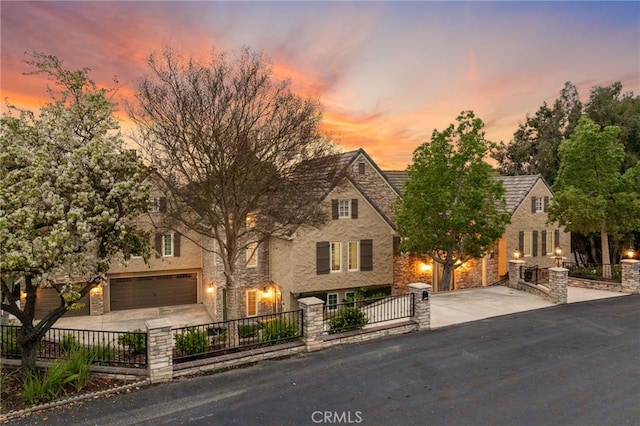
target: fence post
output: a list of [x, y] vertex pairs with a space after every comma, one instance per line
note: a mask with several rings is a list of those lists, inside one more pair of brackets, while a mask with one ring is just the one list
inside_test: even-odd
[[626, 293], [640, 294], [640, 261], [635, 259], [625, 259], [621, 261], [622, 267], [622, 291]]
[[549, 282], [548, 280], [549, 293], [552, 303], [559, 304], [566, 304], [567, 302], [568, 269], [560, 267], [549, 268]]
[[173, 346], [170, 320], [166, 318], [161, 318], [150, 320], [145, 322], [147, 330], [147, 362], [149, 377], [151, 383], [157, 383], [171, 381], [173, 377], [173, 367], [172, 350]]
[[416, 322], [417, 326], [417, 330], [430, 330], [430, 298], [432, 291], [432, 286], [425, 283], [412, 283], [408, 286], [413, 299], [413, 315], [412, 320]]
[[104, 305], [103, 286], [104, 285], [100, 284], [95, 287], [91, 289], [89, 293], [90, 295], [90, 315], [95, 316], [104, 315]]
[[519, 289], [520, 271], [526, 262], [522, 260], [509, 260], [509, 276], [508, 287], [515, 289]]
[[306, 346], [306, 351], [312, 351], [322, 349], [323, 317], [323, 309], [324, 303], [320, 298], [313, 297], [304, 298], [298, 299], [298, 303], [303, 312], [303, 335], [302, 339]]

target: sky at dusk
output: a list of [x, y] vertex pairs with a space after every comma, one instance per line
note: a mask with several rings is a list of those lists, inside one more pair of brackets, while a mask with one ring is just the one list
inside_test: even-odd
[[[114, 76], [119, 81], [118, 102], [129, 100], [137, 79], [147, 72], [146, 57], [169, 45], [187, 55], [205, 57], [211, 50], [236, 51], [246, 45], [270, 57], [278, 78], [291, 78], [295, 93], [318, 98], [324, 106], [324, 124], [345, 151], [362, 147], [384, 169], [404, 169], [411, 161], [413, 149], [430, 138], [433, 129], [443, 130], [461, 111], [472, 109], [486, 124], [486, 135], [492, 141], [509, 141], [520, 122], [546, 102], [554, 101], [567, 80], [575, 83], [584, 102], [593, 86], [621, 81], [625, 90], [640, 94], [640, 2], [285, 2], [189, 2], [185, 1], [33, 2], [4, 0], [0, 3], [1, 25], [1, 97], [14, 105], [35, 109], [48, 100], [43, 77], [22, 75], [31, 69], [23, 62], [26, 52], [42, 52], [60, 57], [68, 69], [91, 68], [91, 77], [100, 85], [112, 87]], [[122, 112], [123, 129], [130, 129]]]

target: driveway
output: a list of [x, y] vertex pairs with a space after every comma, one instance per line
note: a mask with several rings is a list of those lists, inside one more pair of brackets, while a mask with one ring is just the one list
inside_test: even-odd
[[[436, 328], [493, 317], [549, 307], [554, 305], [535, 295], [503, 286], [489, 287], [431, 294], [431, 327]], [[87, 316], [64, 318], [57, 321], [54, 327], [59, 328], [122, 331], [131, 331], [137, 329], [146, 329], [145, 321], [157, 318], [168, 318], [174, 328], [211, 323], [212, 319], [202, 304], [194, 304], [164, 307], [109, 312], [101, 316]], [[568, 302], [572, 303], [626, 295], [621, 293], [568, 287]]]

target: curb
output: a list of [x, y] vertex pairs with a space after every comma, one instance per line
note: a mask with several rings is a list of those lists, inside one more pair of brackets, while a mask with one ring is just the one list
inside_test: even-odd
[[149, 379], [146, 379], [141, 381], [131, 383], [113, 388], [75, 396], [61, 399], [21, 410], [15, 411], [0, 415], [0, 423], [9, 420], [17, 418], [36, 411], [48, 409], [59, 406], [90, 399], [112, 393], [120, 392], [135, 387], [148, 387], [151, 383]]

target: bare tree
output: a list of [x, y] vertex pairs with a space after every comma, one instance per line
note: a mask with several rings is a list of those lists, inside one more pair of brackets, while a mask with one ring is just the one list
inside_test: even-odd
[[[318, 205], [329, 184], [339, 177], [339, 159], [334, 146], [321, 130], [322, 108], [317, 100], [303, 98], [291, 92], [289, 80], [281, 81], [274, 78], [271, 64], [261, 55], [246, 48], [232, 55], [212, 52], [206, 63], [192, 57], [187, 59], [168, 47], [161, 55], [151, 55], [147, 60], [151, 72], [138, 81], [135, 96], [138, 104], [128, 108], [130, 116], [139, 128], [139, 143], [144, 157], [152, 166], [167, 195], [168, 227], [180, 226], [204, 235], [202, 247], [218, 255], [224, 268], [228, 300], [228, 312], [231, 317], [241, 317], [239, 284], [236, 274], [239, 256], [250, 243], [263, 243], [269, 236], [286, 234], [302, 223], [319, 223], [327, 219], [318, 212]], [[253, 226], [246, 226], [248, 218]], [[207, 244], [212, 239], [216, 244]]]

